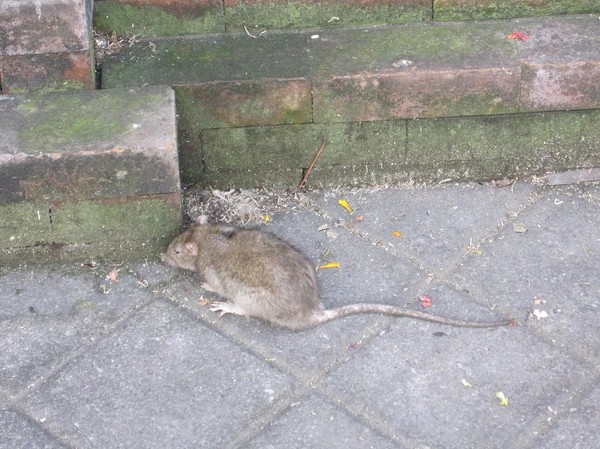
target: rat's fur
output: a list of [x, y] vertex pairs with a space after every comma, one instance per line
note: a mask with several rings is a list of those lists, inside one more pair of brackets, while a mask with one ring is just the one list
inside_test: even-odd
[[366, 313], [376, 313], [394, 316], [401, 316], [461, 327], [494, 327], [514, 324], [514, 321], [483, 322], [466, 321], [436, 316], [410, 309], [380, 304], [354, 304], [335, 309], [325, 310], [319, 298], [319, 293], [314, 267], [305, 255], [281, 239], [269, 233], [254, 229], [239, 228], [223, 224], [209, 224], [204, 216], [199, 218], [194, 226], [174, 239], [161, 259], [170, 265], [197, 272], [200, 278], [204, 281], [203, 288], [218, 294], [230, 302], [213, 302], [211, 309], [223, 315], [227, 313], [256, 317], [280, 326], [293, 329], [307, 328], [347, 315]]

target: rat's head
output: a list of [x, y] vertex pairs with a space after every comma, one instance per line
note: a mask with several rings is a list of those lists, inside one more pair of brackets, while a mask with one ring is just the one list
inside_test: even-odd
[[192, 234], [192, 230], [188, 230], [174, 239], [167, 248], [166, 252], [161, 255], [161, 260], [169, 265], [193, 271], [196, 271], [195, 263], [198, 253], [198, 247], [196, 243], [191, 240]]

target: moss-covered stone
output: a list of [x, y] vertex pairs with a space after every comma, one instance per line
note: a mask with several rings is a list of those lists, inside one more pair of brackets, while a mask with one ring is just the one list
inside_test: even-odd
[[[600, 146], [600, 111], [582, 111], [566, 112], [518, 114], [505, 116], [432, 119], [408, 121], [408, 143], [407, 164], [417, 167], [434, 167], [443, 171], [448, 164], [464, 163], [466, 173], [471, 163], [491, 161], [505, 161], [505, 171], [509, 170], [514, 174], [534, 174], [549, 170], [562, 170], [570, 168], [591, 167], [600, 163], [600, 155], [597, 150]], [[502, 176], [506, 173], [496, 173], [495, 177]]]
[[600, 13], [600, 3], [596, 0], [538, 0], [534, 1], [528, 0], [434, 0], [434, 19], [439, 21], [485, 19], [501, 19], [521, 17], [531, 17], [566, 14]]
[[290, 187], [298, 184], [324, 139], [327, 143], [317, 163], [320, 168], [351, 167], [362, 167], [368, 173], [370, 167], [388, 167], [398, 166], [404, 163], [406, 127], [404, 121], [386, 121], [382, 122], [318, 125], [313, 124], [290, 126], [278, 126], [207, 130], [202, 131], [202, 170], [188, 172], [184, 182], [189, 183], [224, 187], [233, 186], [235, 181], [243, 182], [242, 186], [268, 186], [267, 180], [275, 179], [276, 185]]
[[[145, 41], [114, 55], [108, 56], [103, 65], [102, 87], [119, 87], [149, 84], [158, 85], [185, 85], [219, 81], [252, 80], [264, 78], [287, 79], [296, 78], [319, 79], [363, 73], [391, 73], [413, 70], [419, 71], [470, 67], [474, 69], [485, 67], [513, 67], [518, 59], [518, 51], [513, 42], [506, 38], [506, 24], [494, 23], [465, 23], [428, 26], [417, 24], [393, 27], [333, 30], [314, 32], [269, 33], [258, 39], [249, 38], [244, 32], [207, 37], [155, 39], [156, 52], [149, 51]], [[401, 61], [411, 61], [413, 65], [404, 68]]]
[[519, 106], [519, 70], [515, 60], [515, 65], [511, 67], [472, 70], [456, 68], [451, 74], [447, 70], [411, 71], [383, 75], [360, 75], [315, 82], [313, 106], [315, 122], [364, 121], [406, 118], [475, 115], [485, 115], [518, 112]]
[[125, 33], [145, 35], [157, 35], [161, 36], [221, 32], [225, 31], [223, 16], [220, 8], [204, 8], [201, 15], [180, 17], [153, 6], [137, 6], [108, 1], [95, 2], [94, 11], [94, 27], [99, 31], [124, 35]]
[[11, 263], [26, 261], [46, 261], [50, 262], [86, 258], [123, 258], [128, 259], [155, 258], [166, 246], [179, 229], [179, 193], [170, 196], [152, 197], [110, 202], [86, 201], [52, 205], [40, 203], [22, 203], [0, 206], [0, 262]]
[[20, 152], [38, 154], [47, 150], [60, 150], [74, 145], [79, 148], [106, 142], [106, 137], [126, 133], [136, 121], [140, 119], [147, 105], [164, 101], [164, 95], [153, 89], [128, 94], [122, 91], [86, 92], [60, 92], [52, 94], [36, 94], [27, 96], [16, 108], [16, 112], [22, 115], [25, 126], [19, 131]]
[[351, 2], [314, 2], [286, 1], [288, 2], [251, 4], [239, 2], [236, 6], [225, 7], [225, 17], [228, 30], [242, 30], [246, 27], [257, 34], [263, 29], [310, 28], [330, 28], [346, 26], [392, 24], [426, 21], [431, 19], [431, 4], [427, 2], [399, 2], [385, 5], [381, 4], [360, 6]]
[[270, 79], [265, 80], [230, 82], [218, 82], [195, 85], [180, 86], [176, 88], [177, 108], [179, 116], [178, 126], [185, 129], [218, 128], [225, 127], [307, 123], [312, 121], [311, 88], [310, 82], [300, 79], [279, 80]]

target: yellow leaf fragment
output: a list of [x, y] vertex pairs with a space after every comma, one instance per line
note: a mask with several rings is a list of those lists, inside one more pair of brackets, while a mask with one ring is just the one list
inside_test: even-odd
[[318, 267], [318, 269], [325, 269], [334, 268], [338, 268], [340, 267], [340, 263], [336, 262], [332, 262], [325, 264]]
[[481, 255], [482, 253], [482, 251], [478, 249], [475, 245], [470, 244], [465, 246], [467, 254], [476, 255]]
[[266, 224], [270, 219], [269, 215], [267, 213], [264, 217], [264, 223]]
[[341, 200], [338, 200], [338, 204], [339, 204], [343, 207], [350, 213], [352, 213], [352, 210], [347, 201], [343, 199], [339, 199]]
[[404, 236], [398, 231], [392, 231], [392, 235], [395, 237], [399, 238], [400, 239], [404, 239]]
[[508, 404], [508, 399], [504, 394], [504, 393], [500, 391], [496, 393], [496, 396], [499, 400], [500, 398], [500, 406], [507, 406]]
[[472, 388], [472, 384], [465, 379], [463, 377], [462, 382], [462, 383], [465, 387], [469, 388]]

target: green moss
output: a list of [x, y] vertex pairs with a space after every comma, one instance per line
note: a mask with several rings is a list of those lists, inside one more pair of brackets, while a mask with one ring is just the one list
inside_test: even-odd
[[15, 96], [20, 95], [40, 95], [57, 92], [62, 92], [76, 90], [86, 90], [90, 87], [79, 81], [66, 81], [58, 82], [58, 81], [51, 84], [38, 88], [26, 88], [10, 87], [10, 94]]
[[345, 5], [343, 1], [335, 4], [304, 2], [283, 2], [285, 3], [258, 4], [240, 4], [225, 9], [225, 14], [228, 30], [243, 30], [246, 26], [252, 33], [255, 29], [257, 35], [264, 29], [307, 28], [327, 28], [347, 26], [385, 24], [397, 24], [426, 21], [431, 18], [431, 7], [424, 5], [412, 5], [408, 4], [389, 6], [383, 5], [379, 6], [359, 7], [355, 5]]
[[27, 117], [28, 128], [20, 130], [20, 139], [23, 151], [31, 151], [36, 153], [49, 149], [55, 149], [74, 144], [79, 147], [96, 142], [104, 142], [107, 135], [113, 135], [126, 131], [130, 125], [132, 111], [140, 110], [147, 104], [161, 100], [160, 96], [152, 93], [146, 94], [140, 92], [135, 95], [126, 95], [121, 92], [90, 92], [43, 94], [28, 96], [25, 101], [18, 106], [17, 111]]
[[495, 19], [525, 17], [533, 17], [566, 14], [600, 13], [600, 3], [596, 0], [538, 0], [534, 2], [530, 0], [503, 0], [493, 1], [465, 0], [458, 2], [450, 0], [436, 0], [434, 6], [434, 14], [435, 20], [443, 21], [479, 19]]
[[600, 112], [596, 111], [575, 112], [537, 113], [519, 114], [503, 116], [413, 120], [408, 122], [408, 135], [409, 147], [407, 163], [417, 166], [434, 166], [443, 167], [448, 163], [463, 161], [468, 166], [469, 161], [505, 160], [507, 165], [530, 167], [533, 174], [543, 170], [563, 170], [585, 166], [599, 158], [595, 149], [600, 143]]
[[[25, 203], [0, 207], [0, 216], [3, 224], [0, 230], [0, 263], [15, 264], [23, 261], [50, 262], [79, 259], [89, 257], [96, 259], [105, 257], [131, 259], [155, 258], [166, 246], [179, 229], [179, 205], [162, 199], [146, 198], [119, 203], [91, 201], [82, 201], [75, 203], [66, 203], [52, 210], [52, 223], [48, 211], [48, 206]], [[134, 216], [135, 224], [131, 223]]]
[[177, 17], [156, 7], [148, 6], [135, 6], [107, 1], [95, 2], [94, 11], [94, 25], [97, 30], [103, 32], [122, 34], [128, 33], [146, 35], [176, 35], [220, 32], [225, 31], [222, 15], [219, 9], [207, 9], [203, 11], [203, 15], [198, 17]]

